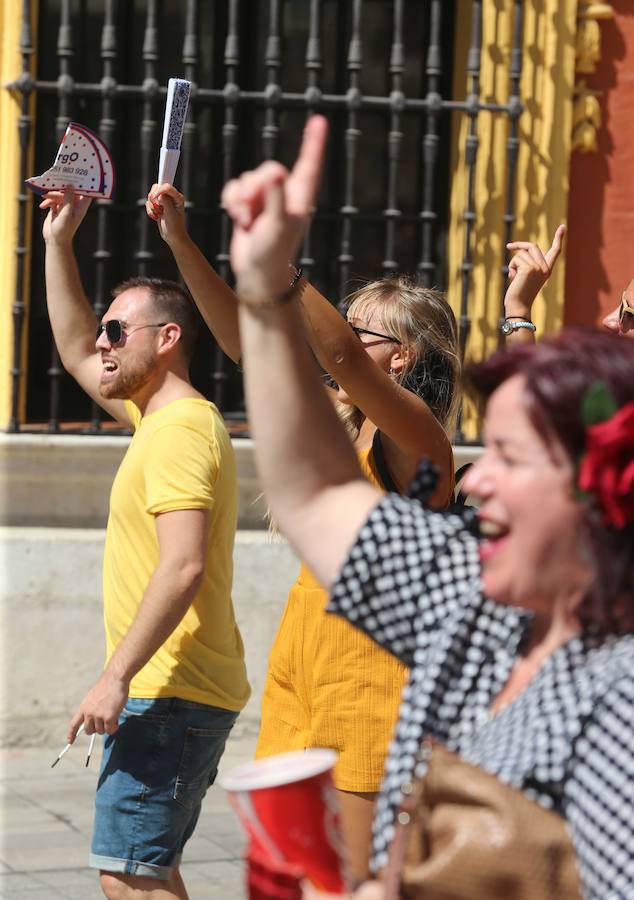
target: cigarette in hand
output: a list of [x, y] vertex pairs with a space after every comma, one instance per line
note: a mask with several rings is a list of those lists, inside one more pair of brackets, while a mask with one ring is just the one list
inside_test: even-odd
[[[67, 743], [66, 745], [51, 765], [51, 768], [55, 767], [63, 757], [73, 745], [72, 743]], [[82, 722], [77, 731], [76, 737], [83, 732], [84, 728], [84, 723]]]

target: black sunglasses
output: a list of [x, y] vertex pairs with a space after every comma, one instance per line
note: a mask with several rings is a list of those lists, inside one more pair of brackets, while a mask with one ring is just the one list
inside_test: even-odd
[[400, 340], [392, 336], [376, 332], [360, 327], [348, 323], [355, 334], [358, 336], [362, 334], [366, 334], [401, 345], [402, 343]]
[[133, 330], [137, 330], [149, 327], [162, 327], [168, 323], [141, 324], [137, 325], [133, 323], [126, 323], [117, 319], [111, 319], [98, 324], [96, 330], [96, 340], [99, 340], [101, 334], [105, 331], [109, 343], [114, 345], [122, 341], [123, 336], [128, 334]]

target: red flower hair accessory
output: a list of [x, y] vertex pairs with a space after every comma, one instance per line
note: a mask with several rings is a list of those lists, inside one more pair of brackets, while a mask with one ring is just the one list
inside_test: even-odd
[[603, 514], [603, 523], [621, 530], [634, 521], [634, 400], [619, 409], [605, 384], [599, 381], [590, 390], [584, 399], [582, 414], [586, 426], [586, 450], [579, 467], [577, 483], [582, 497], [593, 497]]

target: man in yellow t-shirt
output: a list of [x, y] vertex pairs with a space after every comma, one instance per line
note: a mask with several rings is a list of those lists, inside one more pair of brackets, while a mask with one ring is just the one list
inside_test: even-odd
[[41, 205], [50, 210], [45, 222], [47, 303], [55, 340], [64, 366], [95, 401], [134, 433], [113, 485], [105, 547], [103, 584], [107, 658], [103, 674], [83, 699], [69, 725], [68, 740], [73, 742], [81, 724], [87, 734], [106, 734], [97, 798], [90, 865], [100, 870], [101, 887], [107, 898], [187, 897], [178, 866], [184, 845], [193, 832], [207, 787], [213, 782], [228, 733], [249, 696], [242, 641], [235, 622], [231, 596], [233, 543], [236, 521], [236, 472], [231, 444], [218, 410], [191, 386], [188, 370], [198, 330], [192, 299], [176, 283], [144, 278], [131, 279], [115, 289], [109, 309], [99, 324], [83, 291], [72, 247], [73, 238], [91, 202], [68, 189], [64, 195], [50, 193]]

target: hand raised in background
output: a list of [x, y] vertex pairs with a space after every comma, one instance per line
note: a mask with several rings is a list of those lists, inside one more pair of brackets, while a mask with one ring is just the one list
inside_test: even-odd
[[171, 247], [179, 241], [188, 237], [185, 215], [185, 197], [173, 185], [167, 183], [160, 185], [155, 183], [148, 193], [146, 204], [146, 212], [151, 219], [157, 222], [161, 238]]
[[507, 244], [507, 249], [515, 252], [509, 264], [509, 285], [504, 300], [505, 316], [510, 317], [531, 317], [532, 303], [551, 275], [555, 264], [561, 252], [566, 226], [561, 223], [556, 230], [551, 247], [544, 254], [535, 243], [523, 241], [515, 241]]
[[273, 297], [283, 294], [289, 285], [289, 261], [295, 258], [306, 230], [319, 185], [327, 138], [328, 124], [324, 117], [316, 115], [308, 119], [297, 161], [290, 172], [278, 162], [268, 161], [226, 184], [222, 194], [223, 206], [233, 222], [233, 232], [230, 249], [231, 262], [238, 284], [238, 293], [245, 291], [249, 293], [253, 306], [259, 298], [265, 303]]

